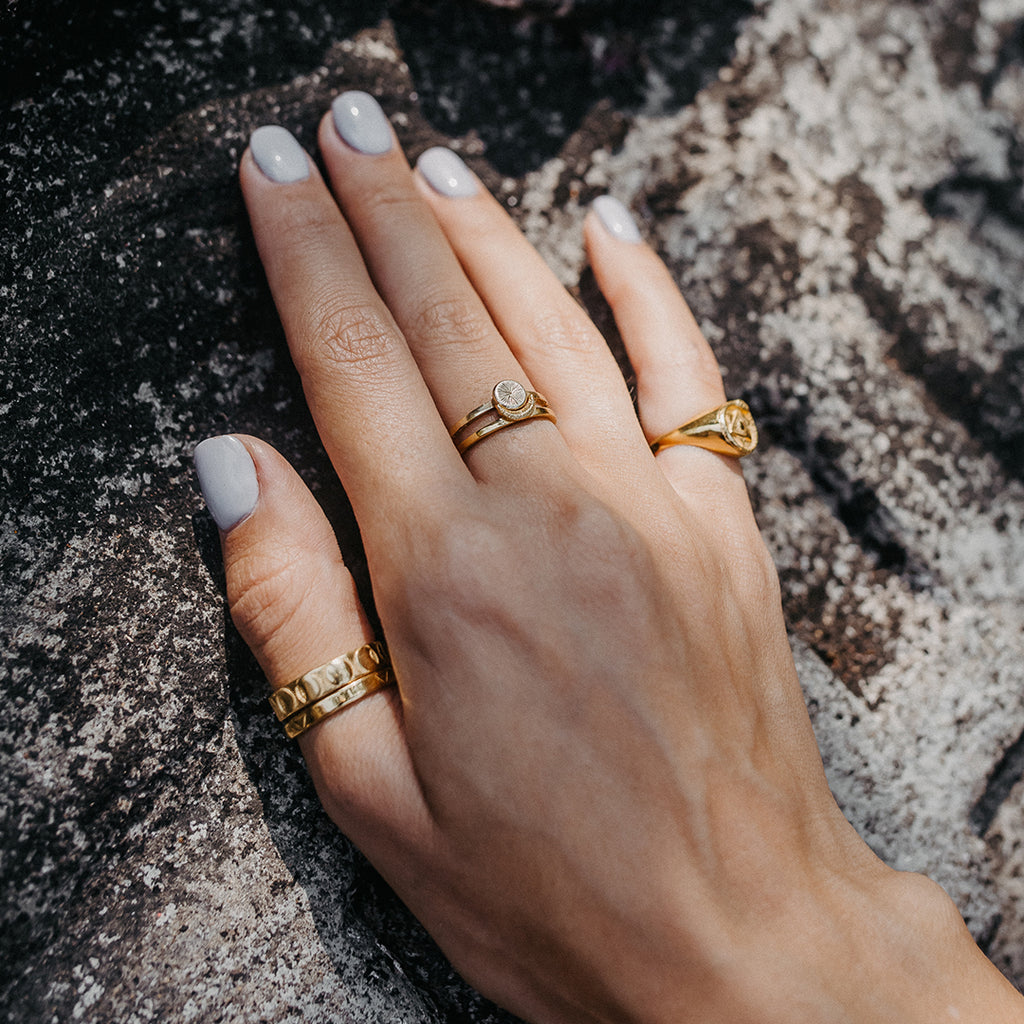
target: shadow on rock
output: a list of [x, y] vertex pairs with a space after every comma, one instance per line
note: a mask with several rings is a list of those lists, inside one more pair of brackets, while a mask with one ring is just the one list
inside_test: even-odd
[[683, 5], [657, 0], [650, 2], [590, 3], [569, 5], [569, 15], [558, 20], [532, 16], [530, 4], [488, 6], [443, 3], [438, 0], [402, 0], [389, 13], [417, 89], [423, 115], [440, 132], [455, 137], [476, 135], [490, 164], [503, 175], [522, 176], [556, 155], [598, 101], [609, 99], [618, 110], [668, 111], [686, 105], [729, 59], [742, 19], [752, 11], [750, 0], [699, 1]]
[[237, 747], [247, 773], [262, 802], [265, 822], [273, 843], [287, 869], [306, 894], [312, 918], [324, 950], [335, 965], [341, 985], [359, 979], [360, 999], [368, 1000], [380, 993], [393, 1013], [397, 991], [423, 1024], [511, 1024], [517, 1019], [498, 1009], [464, 983], [456, 974], [426, 932], [354, 846], [334, 827], [321, 807], [297, 745], [286, 739], [267, 703], [265, 679], [248, 650], [225, 615], [225, 642], [228, 666], [228, 693]]

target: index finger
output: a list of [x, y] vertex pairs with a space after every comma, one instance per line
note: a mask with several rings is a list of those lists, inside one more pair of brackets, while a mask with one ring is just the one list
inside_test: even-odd
[[424, 380], [395, 320], [373, 285], [354, 238], [318, 171], [294, 138], [283, 127], [266, 126], [255, 131], [240, 166], [240, 180], [260, 255], [316, 427], [363, 527], [383, 518], [360, 513], [407, 503], [409, 494], [451, 498], [454, 487], [471, 479], [451, 440]]

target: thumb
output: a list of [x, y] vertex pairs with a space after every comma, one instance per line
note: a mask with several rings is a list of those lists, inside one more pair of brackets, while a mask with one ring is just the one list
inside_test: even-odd
[[[276, 689], [374, 639], [352, 577], [344, 564], [333, 531], [318, 504], [289, 463], [270, 446], [252, 437], [229, 435], [204, 440], [194, 451], [195, 466], [205, 501], [220, 530], [230, 611], [233, 621]], [[393, 687], [372, 694], [319, 722], [298, 738], [319, 795], [330, 816], [373, 861], [388, 861], [389, 847], [401, 837], [405, 843], [425, 817], [425, 806], [405, 740], [400, 692]]]

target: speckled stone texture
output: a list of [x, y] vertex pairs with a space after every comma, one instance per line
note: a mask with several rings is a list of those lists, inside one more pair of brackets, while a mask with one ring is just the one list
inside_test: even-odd
[[860, 0], [578, 5], [559, 20], [465, 4], [203, 1], [130, 5], [14, 2], [2, 14], [7, 107], [2, 143], [2, 432], [0, 718], [0, 1017], [7, 1021], [499, 1022], [508, 1018], [466, 988], [384, 885], [320, 813], [300, 760], [266, 709], [259, 672], [226, 620], [216, 534], [193, 483], [188, 452], [202, 436], [234, 429], [263, 435], [296, 462], [324, 504], [366, 589], [351, 515], [314, 440], [248, 232], [233, 173], [249, 130], [266, 121], [284, 122], [312, 149], [318, 117], [343, 86], [375, 91], [411, 153], [446, 140], [464, 154], [617, 343], [581, 253], [580, 226], [587, 202], [605, 190], [625, 201], [671, 266], [726, 367], [729, 392], [750, 400], [765, 440], [746, 472], [779, 571], [798, 664], [835, 794], [852, 822], [890, 863], [929, 872], [951, 891], [985, 949], [1018, 985], [1024, 982], [1024, 189], [1024, 0]]

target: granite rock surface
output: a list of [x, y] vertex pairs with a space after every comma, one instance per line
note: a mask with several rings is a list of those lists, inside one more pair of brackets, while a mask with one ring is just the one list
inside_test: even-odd
[[2, 16], [6, 115], [0, 160], [5, 196], [1, 263], [0, 678], [6, 712], [0, 725], [0, 1018], [7, 1021], [495, 1022], [509, 1019], [461, 983], [414, 921], [319, 809], [300, 760], [267, 713], [259, 671], [226, 620], [216, 533], [193, 484], [188, 452], [204, 436], [233, 429], [263, 436], [294, 460], [335, 522], [346, 556], [367, 589], [353, 519], [315, 439], [256, 258], [233, 175], [250, 129], [269, 120], [287, 124], [312, 151], [318, 117], [341, 87], [378, 94], [410, 154], [442, 141], [464, 154], [616, 345], [618, 340], [581, 254], [580, 223], [591, 198], [608, 191], [626, 202], [671, 267], [723, 362], [729, 392], [749, 399], [765, 438], [746, 475], [780, 574], [797, 662], [835, 796], [858, 829], [890, 864], [928, 872], [950, 890], [983, 947], [1018, 986], [1024, 983], [1024, 1], [1020, 0], [786, 0], [567, 6], [558, 20], [467, 3], [197, 3], [12, 3]]

